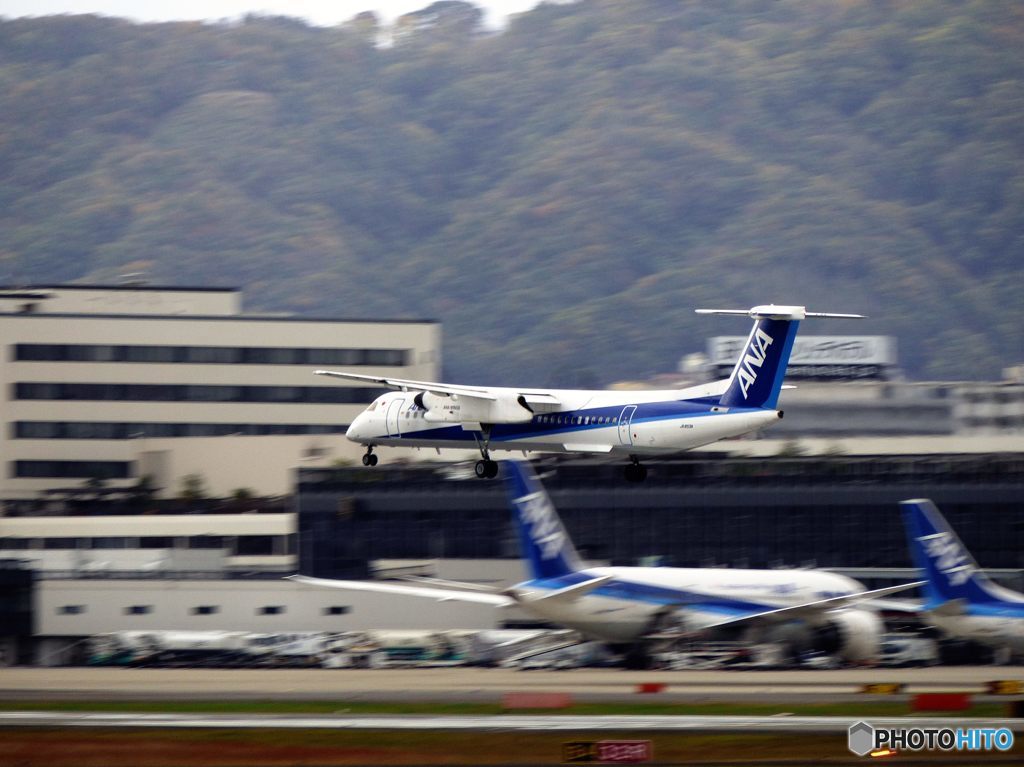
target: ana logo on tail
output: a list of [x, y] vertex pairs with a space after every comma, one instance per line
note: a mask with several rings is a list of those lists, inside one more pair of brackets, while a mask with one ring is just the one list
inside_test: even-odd
[[566, 535], [545, 492], [532, 492], [513, 501], [521, 507], [524, 521], [530, 526], [532, 539], [539, 549], [543, 559], [553, 559], [560, 554], [565, 544]]
[[947, 577], [950, 583], [955, 586], [960, 586], [966, 583], [974, 573], [974, 569], [965, 551], [949, 532], [940, 532], [929, 535], [922, 536], [917, 539], [923, 546], [928, 557], [932, 559], [940, 572]]
[[744, 399], [747, 398], [749, 388], [756, 382], [758, 372], [754, 368], [760, 368], [765, 360], [767, 347], [773, 343], [773, 338], [758, 327], [755, 331], [748, 348], [749, 352], [745, 356], [738, 370], [739, 383]]

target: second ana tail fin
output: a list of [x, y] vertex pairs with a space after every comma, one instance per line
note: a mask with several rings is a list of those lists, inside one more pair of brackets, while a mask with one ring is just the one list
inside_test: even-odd
[[984, 603], [1001, 600], [1000, 589], [981, 571], [972, 556], [932, 501], [925, 499], [914, 499], [900, 502], [912, 558], [927, 580], [924, 589], [927, 607], [934, 607], [953, 600], [963, 600], [967, 603]]
[[519, 535], [522, 555], [529, 567], [531, 577], [535, 579], [554, 578], [569, 574], [581, 569], [581, 563], [570, 539], [549, 497], [528, 463], [519, 461], [502, 461], [510, 505]]

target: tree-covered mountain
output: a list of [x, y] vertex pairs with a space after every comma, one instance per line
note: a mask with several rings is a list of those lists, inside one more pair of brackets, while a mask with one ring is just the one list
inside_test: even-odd
[[746, 332], [743, 322], [696, 317], [697, 306], [743, 307], [768, 301], [871, 314], [869, 322], [817, 325], [812, 333], [895, 333], [904, 367], [918, 377], [988, 378], [1024, 357], [1024, 7], [1013, 0], [720, 0], [587, 0], [545, 5], [515, 17], [500, 35], [482, 32], [479, 11], [464, 2], [438, 2], [385, 31], [366, 13], [337, 28], [315, 28], [287, 18], [250, 17], [234, 24], [138, 24], [86, 15], [0, 21], [0, 282], [114, 281], [122, 273], [144, 271], [154, 283], [242, 286], [250, 309], [348, 317], [391, 316], [431, 317], [444, 321], [446, 375], [475, 383], [599, 384], [671, 368], [682, 353], [701, 349], [705, 336]]

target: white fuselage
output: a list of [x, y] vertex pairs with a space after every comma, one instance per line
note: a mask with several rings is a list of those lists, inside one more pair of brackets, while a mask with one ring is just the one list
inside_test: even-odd
[[1015, 653], [1024, 653], [1024, 617], [968, 615], [941, 615], [930, 611], [927, 615], [929, 622], [945, 634], [952, 637], [974, 641], [996, 648], [1008, 647]]
[[[509, 450], [642, 454], [669, 453], [693, 448], [760, 430], [781, 418], [780, 411], [755, 408], [727, 409], [701, 399], [702, 390], [622, 392], [557, 390], [558, 411], [526, 413], [526, 420], [518, 423], [493, 424], [489, 428], [489, 450]], [[454, 448], [477, 448], [481, 446], [481, 426], [480, 422], [440, 423], [430, 419], [428, 412], [418, 406], [412, 393], [395, 392], [382, 395], [354, 420], [347, 432], [348, 439], [366, 445]]]
[[[536, 615], [604, 641], [630, 642], [653, 630], [659, 615], [671, 614], [688, 631], [697, 631], [720, 623], [736, 612], [751, 610], [750, 604], [767, 609], [788, 607], [862, 592], [862, 585], [847, 577], [822, 571], [622, 567], [596, 567], [580, 571], [579, 576], [590, 578], [613, 575], [612, 581], [589, 593], [574, 600], [544, 599], [561, 584], [541, 581], [529, 581], [515, 586], [510, 592], [520, 606]], [[700, 604], [686, 604], [698, 595]], [[828, 611], [821, 611], [820, 618], [827, 619]]]

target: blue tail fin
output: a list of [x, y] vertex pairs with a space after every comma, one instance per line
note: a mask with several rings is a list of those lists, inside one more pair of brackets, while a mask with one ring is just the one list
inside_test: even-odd
[[730, 377], [726, 390], [720, 400], [721, 406], [775, 409], [800, 321], [809, 318], [860, 319], [863, 315], [807, 312], [804, 306], [781, 306], [769, 304], [756, 306], [748, 310], [724, 309], [697, 309], [698, 314], [717, 314], [750, 317], [756, 321]]
[[924, 588], [926, 607], [932, 608], [954, 599], [964, 600], [969, 604], [1000, 602], [999, 590], [981, 570], [949, 524], [930, 500], [917, 499], [900, 502], [912, 557], [916, 566], [921, 570], [926, 580]]
[[730, 377], [728, 386], [719, 403], [725, 407], [760, 407], [770, 409], [776, 408], [783, 380], [799, 325], [799, 320], [776, 319], [764, 317], [757, 319]]
[[529, 565], [531, 577], [535, 579], [552, 578], [569, 574], [581, 568], [579, 558], [559, 517], [546, 492], [527, 462], [502, 461], [509, 500], [519, 535], [522, 555]]

